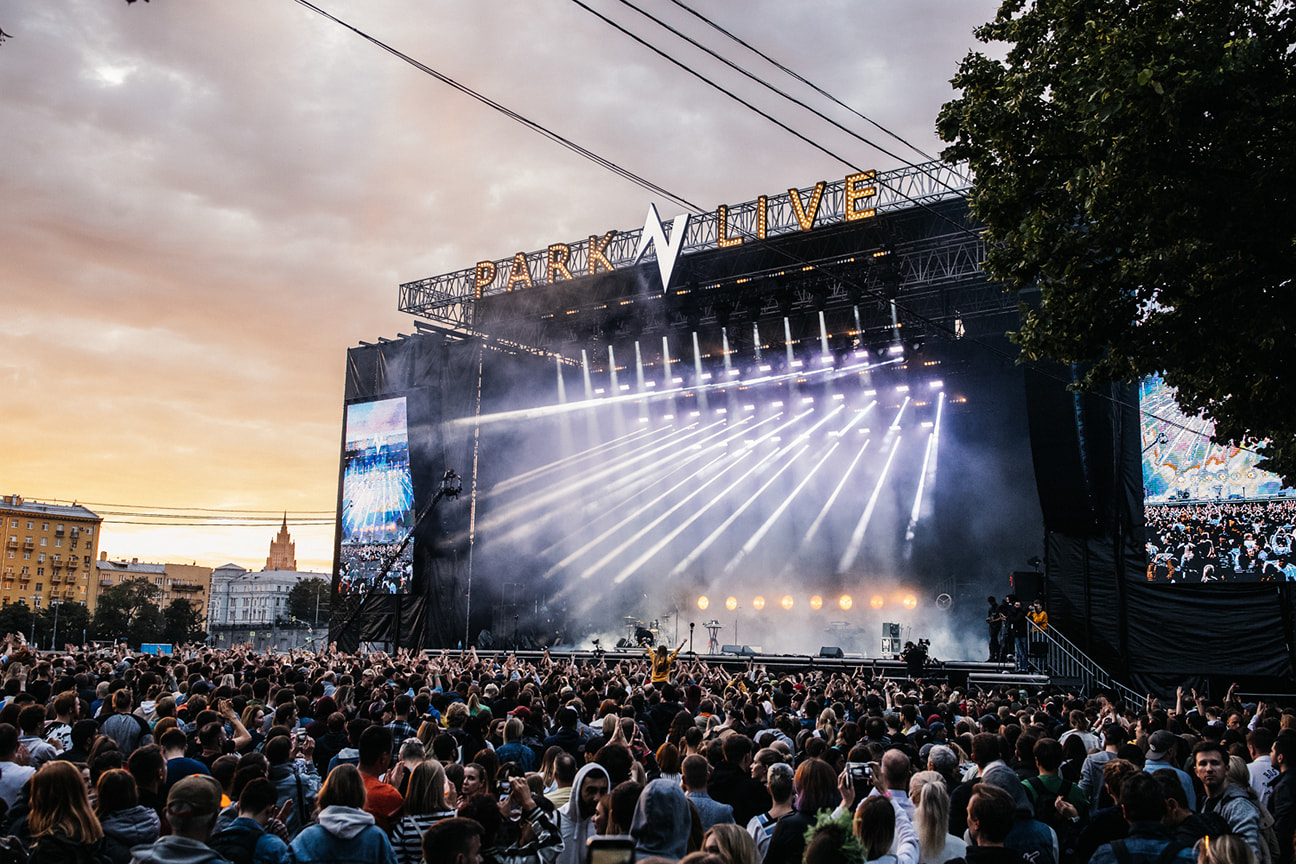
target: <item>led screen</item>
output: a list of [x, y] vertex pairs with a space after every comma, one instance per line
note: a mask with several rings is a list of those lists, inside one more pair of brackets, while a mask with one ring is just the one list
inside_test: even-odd
[[[404, 396], [380, 401], [349, 405], [346, 413], [343, 484], [342, 534], [338, 568], [338, 592], [342, 595], [365, 594], [373, 589], [385, 566], [397, 552], [413, 524], [413, 488], [410, 469], [406, 404]], [[413, 547], [412, 543], [406, 545], [375, 589], [382, 593], [405, 593], [410, 587]]]
[[1174, 391], [1155, 375], [1141, 382], [1140, 393], [1148, 566], [1147, 581], [1165, 583], [1242, 582], [1296, 580], [1296, 567], [1291, 560], [1291, 538], [1296, 520], [1296, 506], [1278, 476], [1255, 467], [1260, 458], [1254, 449], [1212, 442], [1213, 423], [1183, 414], [1174, 401]]

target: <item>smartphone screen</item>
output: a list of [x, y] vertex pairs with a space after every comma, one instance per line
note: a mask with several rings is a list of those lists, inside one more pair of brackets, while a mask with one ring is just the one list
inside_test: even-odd
[[590, 838], [587, 842], [587, 851], [586, 864], [633, 864], [635, 857], [634, 839], [627, 835], [607, 835]]

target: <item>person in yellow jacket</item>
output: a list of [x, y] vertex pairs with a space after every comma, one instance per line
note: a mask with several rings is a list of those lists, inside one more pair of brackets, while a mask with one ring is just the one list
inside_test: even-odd
[[666, 645], [658, 645], [655, 651], [649, 653], [652, 665], [651, 676], [651, 683], [656, 684], [665, 683], [669, 681], [677, 655], [687, 640], [683, 640], [674, 652], [669, 653]]

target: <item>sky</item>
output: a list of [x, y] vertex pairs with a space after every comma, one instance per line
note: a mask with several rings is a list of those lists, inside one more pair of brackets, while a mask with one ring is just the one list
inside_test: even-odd
[[[397, 310], [398, 284], [613, 229], [638, 229], [651, 202], [668, 221], [680, 208], [539, 136], [293, 0], [126, 1], [120, 0], [0, 0], [0, 153], [0, 323], [0, 491], [41, 501], [81, 501], [106, 517], [99, 548], [111, 557], [260, 568], [285, 511], [301, 569], [331, 570], [346, 348], [414, 331], [413, 319]], [[713, 207], [845, 177], [844, 166], [616, 31], [576, 3], [557, 0], [319, 0], [316, 5], [373, 37], [685, 199]], [[691, 0], [689, 5], [928, 154], [940, 152], [933, 126], [961, 57], [977, 46], [971, 31], [998, 8], [991, 0], [801, 0]], [[615, 0], [584, 2], [853, 163], [886, 171], [901, 163], [756, 86]], [[924, 158], [812, 93], [666, 0], [638, 0], [642, 7], [908, 160]], [[263, 521], [233, 527], [210, 524], [223, 510], [264, 511]], [[129, 511], [173, 514], [153, 527]]]

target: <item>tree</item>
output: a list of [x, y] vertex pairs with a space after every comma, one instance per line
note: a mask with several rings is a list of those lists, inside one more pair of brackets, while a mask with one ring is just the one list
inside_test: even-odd
[[329, 614], [330, 586], [328, 581], [318, 578], [309, 578], [297, 582], [290, 590], [287, 600], [287, 614], [313, 626], [319, 621], [327, 623]]
[[161, 641], [177, 646], [188, 643], [205, 641], [207, 637], [203, 618], [188, 600], [177, 598], [170, 603], [163, 612], [163, 621]]
[[124, 639], [137, 648], [141, 643], [156, 641], [162, 630], [163, 616], [159, 603], [162, 593], [161, 588], [145, 578], [135, 578], [105, 589], [100, 596], [94, 618], [93, 628], [97, 639], [114, 640]]
[[55, 650], [60, 650], [64, 644], [70, 643], [81, 644], [90, 624], [90, 615], [86, 606], [75, 602], [58, 602], [41, 609], [36, 613], [35, 644], [43, 646], [53, 645]]
[[21, 633], [25, 638], [31, 633], [32, 619], [32, 611], [23, 598], [14, 603], [7, 604], [0, 608], [0, 634]]
[[1296, 129], [1296, 20], [1290, 4], [1255, 0], [1006, 0], [995, 19], [975, 31], [980, 42], [1008, 44], [1005, 62], [970, 52], [952, 82], [963, 94], [944, 106], [937, 122], [947, 161], [968, 161], [976, 176], [970, 207], [986, 226], [987, 272], [1014, 292], [1039, 287], [1040, 297], [1014, 335], [1027, 360], [1046, 358], [1081, 365], [1084, 387], [1161, 372], [1185, 412], [1215, 421], [1215, 440], [1244, 443], [1266, 438], [1261, 466], [1296, 483], [1296, 388], [1292, 381], [1294, 240], [1296, 233], [1296, 161], [1290, 155]]

